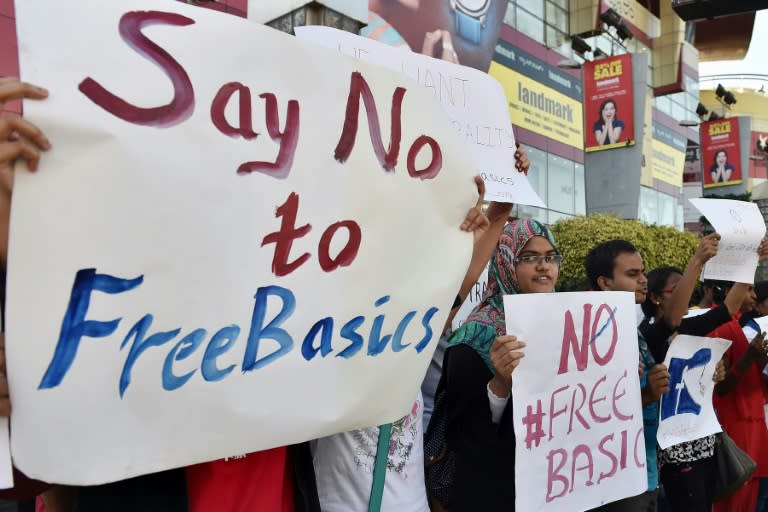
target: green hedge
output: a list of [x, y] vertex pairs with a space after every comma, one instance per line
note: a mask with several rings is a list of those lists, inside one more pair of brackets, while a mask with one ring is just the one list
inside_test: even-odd
[[557, 289], [564, 291], [585, 290], [589, 288], [584, 268], [584, 260], [591, 249], [600, 243], [614, 239], [626, 239], [637, 247], [644, 260], [646, 271], [662, 266], [676, 266], [684, 269], [698, 245], [698, 237], [693, 233], [681, 232], [674, 228], [645, 224], [637, 220], [622, 220], [616, 217], [602, 214], [594, 214], [587, 217], [579, 217], [558, 221], [551, 228], [563, 257]]

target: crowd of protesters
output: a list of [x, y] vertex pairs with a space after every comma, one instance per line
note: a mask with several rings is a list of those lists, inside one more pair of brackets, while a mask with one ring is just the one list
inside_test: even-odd
[[[645, 317], [637, 330], [639, 368], [646, 454], [647, 491], [594, 509], [626, 512], [664, 510], [754, 512], [768, 511], [768, 427], [766, 420], [768, 360], [765, 336], [755, 319], [768, 314], [768, 282], [748, 283], [706, 282], [702, 289], [702, 315], [688, 316], [689, 305], [705, 263], [718, 253], [719, 234], [704, 236], [686, 268], [662, 267], [647, 271], [641, 253], [627, 240], [611, 240], [595, 246], [584, 261], [584, 271], [593, 290], [632, 292]], [[467, 511], [509, 511], [515, 508], [515, 468], [515, 438], [512, 423], [512, 375], [524, 361], [526, 342], [506, 330], [502, 300], [505, 294], [554, 293], [563, 257], [549, 228], [533, 219], [509, 220], [511, 204], [493, 203], [481, 210], [483, 184], [477, 179], [480, 199], [459, 228], [474, 233], [474, 254], [453, 304], [452, 317], [485, 267], [489, 263], [487, 292], [460, 328], [452, 332], [448, 318], [428, 372], [410, 410], [390, 427], [381, 503], [376, 510], [415, 512], [434, 510]], [[369, 510], [381, 428], [373, 426], [297, 445], [241, 455], [97, 486], [74, 488], [34, 481], [15, 470], [16, 488], [0, 493], [6, 500], [0, 510], [86, 511], [306, 511], [355, 512]], [[714, 403], [720, 422], [736, 443], [756, 461], [757, 469], [746, 484], [726, 498], [713, 504], [715, 438], [709, 436], [657, 451], [660, 396], [669, 390], [669, 372], [663, 363], [668, 347], [679, 333], [728, 339], [732, 343], [711, 378], [716, 382]], [[17, 115], [0, 116], [0, 263], [4, 282], [14, 165], [34, 172], [51, 144], [37, 127]], [[453, 456], [453, 482], [446, 495], [430, 496], [425, 484], [423, 444], [438, 389], [445, 398], [445, 441]], [[9, 78], [0, 79], [0, 107], [14, 99], [45, 100], [46, 90]], [[0, 416], [12, 415], [5, 370], [4, 339], [0, 336]], [[526, 173], [530, 163], [521, 148], [516, 154], [518, 170]], [[760, 258], [768, 257], [768, 243], [765, 239], [758, 249]]]

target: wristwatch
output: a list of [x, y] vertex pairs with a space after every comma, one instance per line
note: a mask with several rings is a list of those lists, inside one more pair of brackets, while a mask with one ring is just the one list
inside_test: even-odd
[[490, 0], [450, 0], [451, 9], [455, 12], [455, 32], [462, 38], [473, 44], [480, 44], [482, 30], [486, 25], [486, 16], [490, 7]]

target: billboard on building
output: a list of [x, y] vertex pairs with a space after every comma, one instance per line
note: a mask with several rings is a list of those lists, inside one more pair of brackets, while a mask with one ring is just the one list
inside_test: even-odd
[[583, 142], [582, 86], [578, 79], [520, 49], [500, 40], [488, 73], [501, 83], [508, 101], [510, 115], [513, 125], [523, 128], [581, 150]]
[[701, 126], [700, 134], [701, 144], [704, 188], [710, 188], [740, 184], [742, 182], [741, 151], [739, 137], [739, 128], [738, 117], [705, 122]]
[[632, 54], [625, 54], [619, 56], [601, 59], [585, 63], [583, 67], [585, 122], [585, 151], [588, 152], [635, 145], [632, 72]]
[[452, 61], [478, 69], [484, 72], [488, 70], [501, 29], [508, 2], [504, 0], [456, 0], [441, 2], [430, 2], [430, 6], [420, 5], [419, 0], [404, 0], [395, 2], [387, 0], [368, 0], [368, 24], [360, 34], [396, 46], [407, 46], [412, 50], [437, 58]]
[[653, 123], [651, 150], [652, 157], [651, 162], [652, 176], [653, 178], [678, 187], [682, 185], [685, 166], [687, 143], [687, 139], [669, 128], [664, 126], [659, 123]]
[[749, 167], [749, 175], [751, 178], [764, 179], [768, 179], [768, 132], [756, 131], [752, 131], [750, 136]]

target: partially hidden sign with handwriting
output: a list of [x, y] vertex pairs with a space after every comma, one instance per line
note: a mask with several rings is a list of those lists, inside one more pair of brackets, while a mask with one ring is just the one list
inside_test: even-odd
[[473, 162], [439, 106], [415, 81], [245, 20], [172, 1], [24, 0], [16, 3], [22, 79], [50, 88], [49, 100], [25, 103], [25, 116], [44, 130], [54, 144], [36, 174], [17, 172], [12, 218], [7, 311], [8, 369], [14, 407], [11, 444], [14, 461], [27, 475], [53, 482], [88, 485], [273, 447], [394, 420], [409, 410], [469, 259], [472, 239], [458, 227], [476, 198]]

